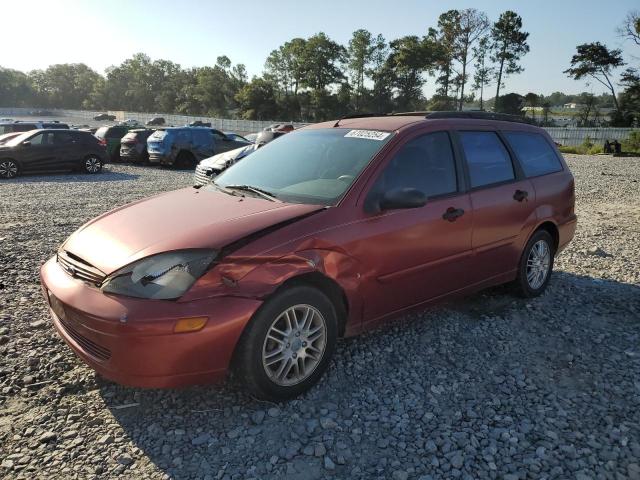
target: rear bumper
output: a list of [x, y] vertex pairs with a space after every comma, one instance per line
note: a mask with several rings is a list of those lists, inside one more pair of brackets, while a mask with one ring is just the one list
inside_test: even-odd
[[[42, 266], [40, 274], [42, 287], [57, 332], [83, 361], [106, 378], [125, 385], [150, 388], [167, 388], [212, 382], [225, 377], [236, 344], [246, 324], [261, 304], [259, 300], [230, 297], [198, 300], [189, 302], [147, 300], [102, 294], [100, 290], [70, 276], [52, 258]], [[177, 319], [195, 316], [208, 316], [208, 322], [201, 331], [177, 334], [173, 332]]]
[[571, 218], [564, 223], [558, 225], [559, 239], [557, 252], [555, 253], [560, 253], [570, 242], [574, 237], [577, 226], [577, 218], [575, 214]]
[[174, 160], [173, 156], [169, 155], [162, 154], [156, 153], [149, 153], [149, 162], [151, 163], [165, 165], [173, 165], [174, 161]]
[[125, 161], [134, 162], [141, 162], [145, 160], [145, 157], [144, 152], [140, 152], [127, 150], [127, 151], [120, 150], [120, 158]]

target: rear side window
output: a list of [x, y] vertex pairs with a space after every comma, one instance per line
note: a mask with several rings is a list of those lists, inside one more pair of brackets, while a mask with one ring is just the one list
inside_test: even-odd
[[555, 152], [543, 136], [535, 133], [513, 132], [503, 132], [518, 159], [527, 177], [534, 177], [560, 171], [562, 170], [562, 166]]
[[106, 136], [107, 130], [108, 132], [109, 127], [101, 127], [95, 132], [95, 136], [99, 138], [105, 138]]
[[113, 138], [117, 139], [121, 138], [127, 133], [127, 129], [123, 128], [115, 127], [108, 129], [106, 133], [106, 138]]
[[184, 144], [187, 143], [191, 141], [191, 136], [189, 131], [187, 130], [181, 130], [179, 131], [178, 131], [175, 138], [175, 142], [180, 144]]
[[23, 123], [19, 124], [14, 124], [12, 130], [9, 131], [20, 132], [25, 132], [33, 130], [38, 128], [39, 127], [35, 124], [30, 124]]
[[454, 157], [449, 137], [446, 132], [438, 132], [421, 136], [408, 142], [401, 149], [390, 162], [383, 173], [374, 189], [378, 191], [387, 191], [400, 188], [414, 188], [423, 192], [429, 197], [433, 197], [457, 192], [457, 183]]
[[471, 186], [473, 188], [499, 183], [515, 179], [513, 167], [509, 154], [499, 137], [495, 132], [470, 132], [460, 132], [460, 136], [468, 167]]

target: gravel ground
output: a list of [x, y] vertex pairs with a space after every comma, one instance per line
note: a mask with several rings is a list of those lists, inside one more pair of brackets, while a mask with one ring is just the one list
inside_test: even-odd
[[328, 374], [317, 387], [300, 399], [278, 405], [255, 401], [230, 384], [171, 391], [130, 389], [102, 381], [83, 365], [54, 333], [38, 285], [37, 269], [68, 235], [88, 219], [121, 204], [158, 192], [190, 184], [191, 173], [118, 165], [99, 176], [69, 175], [32, 176], [0, 183], [0, 476], [8, 478], [252, 478], [319, 478], [414, 479], [459, 478], [640, 479], [640, 158], [568, 157], [577, 181], [579, 230], [573, 243], [557, 261], [556, 270], [546, 295], [530, 301], [520, 300], [501, 287], [409, 317], [357, 338], [341, 341]]

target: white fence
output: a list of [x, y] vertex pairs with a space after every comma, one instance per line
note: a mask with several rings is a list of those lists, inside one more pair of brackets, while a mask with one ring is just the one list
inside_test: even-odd
[[[291, 123], [297, 127], [306, 124], [283, 121], [257, 121], [233, 119], [224, 119], [202, 116], [194, 116], [152, 113], [145, 113], [121, 111], [110, 111], [109, 113], [116, 116], [116, 120], [134, 119], [143, 124], [153, 117], [158, 116], [165, 118], [167, 125], [184, 125], [196, 120], [200, 120], [204, 122], [210, 122], [214, 128], [225, 131], [231, 131], [242, 134], [257, 132], [274, 123]], [[544, 127], [553, 139], [562, 145], [571, 146], [582, 144], [587, 137], [596, 144], [602, 144], [606, 140], [616, 140], [620, 141], [628, 138], [629, 134], [633, 129], [627, 128], [588, 128], [566, 127]], [[65, 117], [71, 119], [75, 123], [81, 123], [92, 124], [96, 122], [92, 118], [102, 112], [79, 110], [50, 109], [53, 117]], [[0, 116], [28, 116], [34, 109], [22, 108], [0, 108]]]
[[[225, 131], [231, 131], [245, 134], [259, 131], [266, 127], [275, 123], [290, 123], [297, 127], [306, 125], [302, 123], [290, 122], [282, 120], [278, 122], [274, 121], [258, 121], [235, 119], [223, 119], [204, 116], [194, 116], [156, 113], [145, 113], [122, 111], [107, 111], [106, 113], [116, 116], [116, 120], [120, 121], [128, 119], [134, 119], [144, 124], [153, 117], [163, 117], [168, 125], [181, 126], [197, 120], [211, 123], [212, 127]], [[78, 123], [95, 124], [93, 118], [97, 115], [104, 112], [81, 110], [46, 109], [52, 118], [59, 117], [72, 119], [74, 123]], [[0, 116], [29, 116], [35, 109], [25, 108], [0, 108]]]

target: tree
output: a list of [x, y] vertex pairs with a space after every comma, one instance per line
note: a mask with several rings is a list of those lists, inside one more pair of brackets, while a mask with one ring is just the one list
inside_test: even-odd
[[564, 71], [569, 77], [578, 80], [587, 77], [594, 79], [603, 85], [611, 92], [616, 110], [620, 110], [613, 85], [611, 80], [612, 70], [624, 65], [621, 54], [621, 50], [617, 49], [610, 50], [604, 45], [598, 42], [583, 44], [576, 47], [577, 52], [572, 58], [570, 68]]
[[484, 88], [489, 85], [491, 79], [494, 74], [494, 68], [488, 63], [489, 49], [489, 37], [485, 36], [480, 39], [478, 43], [474, 48], [474, 56], [476, 60], [474, 66], [475, 68], [473, 88], [480, 91], [480, 110], [484, 110], [483, 98], [484, 96]]
[[390, 49], [384, 37], [380, 33], [373, 42], [374, 49], [372, 56], [371, 65], [367, 73], [373, 81], [372, 98], [373, 106], [372, 110], [378, 113], [382, 113], [386, 112], [391, 108], [392, 102], [392, 89], [393, 75], [389, 65], [389, 61]]
[[619, 35], [628, 39], [632, 40], [636, 45], [640, 45], [640, 11], [636, 10], [627, 13], [627, 15], [623, 23], [617, 30]]
[[470, 62], [474, 60], [476, 51], [474, 49], [476, 43], [480, 41], [489, 27], [489, 23], [486, 14], [473, 8], [468, 8], [459, 12], [459, 32], [454, 43], [455, 47], [455, 57], [460, 64], [461, 70], [459, 79], [460, 91], [458, 110], [462, 110], [464, 99], [465, 86], [467, 81], [467, 68]]
[[236, 101], [238, 102], [242, 118], [253, 120], [258, 120], [273, 119], [277, 117], [278, 111], [278, 107], [273, 83], [262, 78], [256, 78], [254, 77], [251, 82], [245, 85], [236, 95]]
[[536, 110], [539, 105], [540, 98], [536, 93], [528, 92], [524, 97], [524, 102], [526, 106], [530, 108], [534, 122], [535, 122], [536, 118]]
[[348, 67], [350, 71], [355, 93], [355, 108], [357, 112], [360, 108], [360, 100], [364, 92], [364, 86], [365, 76], [371, 62], [376, 48], [372, 40], [372, 36], [370, 32], [363, 29], [354, 31], [347, 50], [348, 54]]
[[499, 101], [495, 102], [494, 108], [496, 112], [509, 114], [514, 115], [522, 116], [523, 112], [522, 110], [524, 103], [524, 97], [518, 94], [514, 93], [510, 93], [500, 97]]
[[400, 111], [415, 110], [420, 109], [419, 106], [423, 99], [422, 90], [425, 80], [422, 73], [430, 67], [431, 60], [424, 44], [418, 36], [406, 36], [395, 40], [390, 43], [391, 51], [388, 61], [389, 68], [393, 74], [393, 84], [397, 92], [397, 106]]
[[454, 67], [454, 61], [457, 41], [460, 34], [460, 11], [452, 9], [440, 15], [438, 19], [438, 26], [437, 30], [430, 29], [427, 36], [433, 39], [434, 43], [437, 47], [435, 61], [440, 74], [435, 81], [439, 86], [437, 92], [440, 97], [446, 99], [450, 96], [450, 92], [452, 80], [455, 74]]
[[496, 73], [496, 104], [500, 99], [500, 89], [502, 85], [503, 79], [512, 74], [521, 73], [523, 69], [518, 62], [530, 50], [527, 41], [529, 33], [522, 31], [522, 18], [513, 11], [504, 11], [494, 24], [491, 31], [491, 60], [498, 65]]
[[325, 33], [321, 32], [309, 38], [306, 42], [302, 58], [306, 75], [302, 82], [304, 86], [316, 91], [323, 91], [329, 86], [340, 82], [344, 77], [341, 66], [344, 62], [346, 58], [346, 48], [331, 40]]

